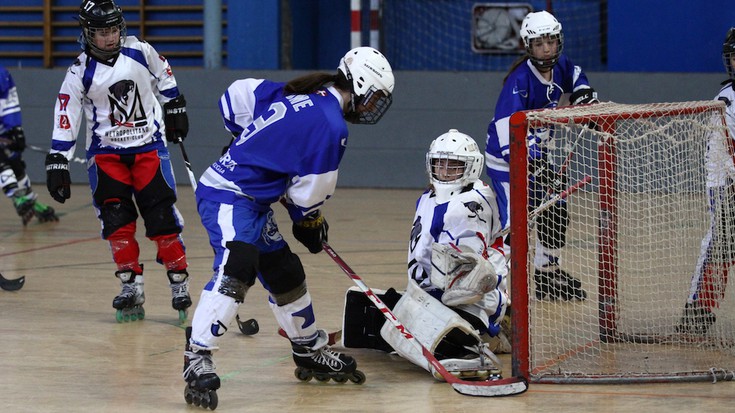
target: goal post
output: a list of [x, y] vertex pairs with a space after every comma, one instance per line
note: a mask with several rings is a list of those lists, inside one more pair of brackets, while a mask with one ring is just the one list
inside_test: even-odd
[[[511, 285], [513, 341], [513, 374], [526, 377], [529, 381], [559, 383], [610, 383], [711, 380], [733, 380], [735, 361], [735, 288], [727, 289], [727, 273], [713, 284], [723, 297], [713, 309], [717, 321], [704, 333], [682, 332], [679, 326], [698, 266], [704, 238], [712, 224], [710, 207], [735, 218], [735, 202], [709, 203], [707, 169], [712, 167], [726, 169], [733, 156], [706, 156], [708, 145], [728, 148], [724, 102], [706, 101], [643, 104], [605, 103], [519, 112], [510, 118]], [[528, 147], [530, 134], [545, 153], [552, 168], [565, 174], [569, 187], [591, 176], [591, 180], [566, 198], [569, 217], [564, 246], [559, 249], [560, 267], [581, 282], [587, 298], [581, 301], [553, 301], [536, 295], [534, 259], [537, 235], [529, 189]], [[715, 245], [721, 256], [735, 257], [730, 244]]]

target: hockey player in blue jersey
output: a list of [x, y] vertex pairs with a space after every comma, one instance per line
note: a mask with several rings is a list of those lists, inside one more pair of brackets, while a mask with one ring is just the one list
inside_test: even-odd
[[292, 235], [312, 253], [318, 253], [327, 237], [328, 225], [320, 209], [335, 190], [339, 165], [348, 142], [347, 121], [359, 124], [375, 124], [392, 104], [394, 77], [387, 59], [377, 50], [367, 47], [351, 49], [342, 59], [335, 74], [311, 73], [283, 84], [261, 79], [248, 79], [235, 82], [223, 97], [221, 105], [226, 127], [237, 136], [224, 154], [202, 174], [196, 193], [198, 210], [214, 251], [213, 276], [203, 289], [187, 335], [184, 370], [187, 402], [211, 408], [217, 404], [216, 390], [221, 385], [211, 356], [233, 320], [249, 289], [257, 278], [268, 291], [272, 310], [279, 325], [290, 338], [298, 379], [309, 379], [363, 382], [366, 377], [356, 369], [354, 358], [330, 349], [326, 333], [316, 327], [311, 297], [306, 286], [304, 269], [297, 255], [293, 253], [279, 231], [271, 205], [279, 202], [284, 204], [292, 221]]
[[732, 208], [735, 203], [735, 27], [728, 29], [723, 46], [722, 56], [728, 79], [724, 82], [715, 100], [722, 100], [726, 105], [726, 122], [728, 130], [727, 140], [723, 142], [720, 134], [713, 134], [707, 147], [706, 157], [707, 185], [710, 204], [710, 228], [702, 240], [700, 254], [691, 282], [689, 293], [681, 322], [677, 329], [681, 333], [705, 334], [716, 321], [715, 311], [724, 299], [728, 278], [728, 273], [735, 264], [735, 233], [733, 229], [735, 218]]
[[[568, 104], [584, 104], [597, 102], [596, 92], [591, 88], [584, 72], [562, 53], [564, 43], [563, 39], [562, 26], [553, 15], [545, 11], [528, 13], [523, 21], [520, 32], [527, 53], [514, 64], [506, 78], [495, 108], [494, 117], [488, 127], [485, 158], [486, 170], [496, 195], [503, 229], [509, 226], [510, 208], [509, 159], [509, 121], [512, 114], [519, 111], [556, 107]], [[564, 246], [569, 218], [566, 201], [562, 200], [539, 215], [536, 225], [536, 242], [534, 259], [536, 295], [538, 299], [585, 299], [586, 295], [579, 281], [560, 268], [559, 250]], [[531, 210], [540, 204], [548, 192], [557, 193], [566, 188], [566, 180], [563, 174], [557, 174], [548, 162], [546, 149], [552, 137], [547, 130], [536, 130], [529, 133], [529, 163], [532, 174], [529, 184], [529, 202]]]
[[30, 179], [26, 173], [26, 165], [22, 158], [22, 153], [27, 145], [22, 124], [21, 108], [16, 86], [11, 75], [4, 67], [0, 66], [0, 187], [5, 195], [12, 200], [23, 225], [27, 225], [35, 215], [40, 222], [59, 221], [53, 208], [39, 201], [38, 196], [32, 189]]

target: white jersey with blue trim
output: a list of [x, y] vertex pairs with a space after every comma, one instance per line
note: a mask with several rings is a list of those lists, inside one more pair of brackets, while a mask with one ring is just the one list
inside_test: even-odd
[[5, 67], [0, 66], [0, 136], [5, 135], [8, 131], [14, 127], [20, 127], [22, 123], [21, 109], [16, 87], [12, 77]]
[[[502, 238], [496, 236], [501, 229], [494, 192], [488, 185], [479, 180], [469, 188], [444, 203], [437, 203], [435, 194], [431, 189], [424, 192], [418, 200], [410, 237], [408, 252], [408, 276], [424, 289], [429, 290], [434, 288], [430, 282], [432, 243], [461, 245], [463, 249], [469, 248], [476, 253], [487, 258], [489, 254], [504, 254]], [[498, 274], [505, 274], [505, 269], [497, 269]]]
[[307, 95], [289, 95], [277, 98], [267, 103], [258, 93], [262, 92], [270, 96], [278, 96], [272, 89], [255, 87], [248, 101], [252, 108], [257, 101], [263, 107], [260, 114], [254, 112], [254, 119], [233, 142], [226, 153], [210, 166], [201, 176], [197, 190], [197, 197], [227, 204], [241, 204], [257, 210], [266, 210], [273, 203], [284, 197], [292, 220], [298, 221], [321, 206], [335, 191], [339, 165], [347, 145], [348, 130], [343, 114], [341, 97], [333, 86]]
[[[509, 126], [510, 116], [515, 112], [534, 109], [553, 108], [566, 103], [570, 94], [577, 90], [590, 87], [587, 77], [579, 66], [575, 66], [563, 53], [552, 70], [552, 81], [546, 81], [531, 62], [527, 60], [510, 73], [502, 89], [495, 108], [494, 117], [488, 126], [485, 156], [487, 172], [494, 181], [509, 182], [509, 153], [510, 133]], [[532, 134], [528, 139], [533, 139]]]
[[[729, 80], [721, 89], [715, 99], [724, 101], [726, 105], [725, 113], [727, 129], [727, 138], [724, 142], [721, 135], [717, 134], [712, 134], [706, 153], [707, 187], [717, 187], [731, 185], [735, 179], [735, 166], [734, 162], [735, 142], [735, 91], [733, 88], [735, 83]], [[722, 122], [716, 118], [715, 122]]]
[[157, 52], [150, 44], [128, 35], [120, 53], [110, 61], [100, 61], [83, 52], [68, 69], [58, 95], [55, 110], [51, 153], [61, 153], [69, 159], [73, 157], [83, 113], [86, 118], [86, 139], [85, 148], [89, 155], [104, 153], [116, 153], [120, 154], [145, 152], [165, 145], [165, 129], [163, 120], [162, 105], [180, 95], [175, 78], [167, 60]]

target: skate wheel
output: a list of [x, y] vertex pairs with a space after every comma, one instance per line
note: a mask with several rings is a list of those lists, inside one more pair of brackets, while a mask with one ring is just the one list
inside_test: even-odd
[[193, 396], [191, 388], [188, 385], [185, 389], [184, 394], [184, 398], [187, 404], [191, 405], [192, 403], [193, 405]]
[[218, 405], [218, 397], [216, 391], [212, 390], [211, 390], [207, 393], [209, 393], [209, 401], [208, 405], [209, 409], [214, 410], [215, 410]]
[[183, 324], [187, 321], [188, 315], [188, 314], [186, 310], [178, 310], [178, 315], [179, 321], [182, 325]]
[[330, 376], [327, 374], [316, 374], [315, 377], [316, 380], [320, 382], [327, 382], [330, 380]]
[[125, 320], [122, 310], [117, 310], [116, 313], [116, 321], [119, 323], [123, 323]]
[[300, 367], [297, 367], [294, 372], [296, 378], [300, 380], [301, 381], [307, 382], [311, 380], [313, 376], [311, 375], [309, 371]]
[[366, 380], [366, 376], [363, 372], [359, 370], [355, 370], [351, 376], [350, 375], [349, 380], [355, 384], [363, 384]]
[[331, 378], [336, 382], [341, 384], [346, 382], [349, 379], [345, 376], [341, 375], [338, 375]]

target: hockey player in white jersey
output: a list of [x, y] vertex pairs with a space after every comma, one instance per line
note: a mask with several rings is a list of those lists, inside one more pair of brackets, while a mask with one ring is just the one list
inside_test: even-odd
[[311, 73], [282, 84], [262, 79], [247, 79], [233, 83], [220, 101], [226, 127], [237, 136], [223, 155], [202, 174], [197, 191], [198, 210], [214, 251], [213, 276], [202, 292], [187, 335], [184, 370], [186, 402], [212, 408], [217, 404], [216, 390], [220, 387], [220, 380], [215, 371], [212, 355], [233, 320], [249, 289], [257, 278], [268, 291], [271, 308], [278, 323], [290, 339], [297, 378], [362, 383], [365, 379], [352, 357], [335, 351], [328, 346], [327, 333], [317, 328], [311, 297], [306, 285], [304, 268], [279, 231], [271, 205], [282, 202], [290, 215], [293, 236], [312, 253], [320, 252], [329, 227], [320, 209], [335, 190], [340, 162], [348, 144], [347, 121], [359, 124], [377, 123], [392, 103], [394, 79], [388, 60], [378, 51], [367, 46], [350, 50], [342, 59], [335, 73]]
[[[402, 295], [392, 289], [375, 291], [400, 321], [444, 366], [450, 373], [463, 378], [484, 379], [500, 373], [500, 365], [487, 343], [503, 336], [505, 351], [509, 351], [510, 344], [501, 332], [500, 324], [510, 303], [506, 288], [507, 267], [502, 238], [497, 235], [501, 229], [493, 190], [479, 179], [483, 168], [483, 157], [475, 141], [469, 136], [451, 128], [432, 142], [426, 157], [426, 167], [431, 185], [418, 199], [408, 246], [408, 284]], [[438, 379], [442, 379], [425, 358], [392, 324], [386, 322], [375, 306], [365, 300], [363, 292], [351, 288], [346, 295], [342, 340], [345, 347], [370, 348], [396, 352], [413, 363], [429, 371]]]
[[707, 186], [710, 204], [710, 228], [702, 240], [700, 255], [691, 281], [691, 285], [683, 316], [677, 330], [683, 333], [705, 334], [716, 321], [715, 311], [724, 297], [728, 279], [728, 273], [735, 263], [735, 92], [733, 88], [735, 84], [735, 27], [728, 29], [723, 46], [722, 56], [728, 79], [724, 81], [716, 99], [726, 103], [726, 121], [728, 133], [724, 142], [721, 134], [712, 134], [706, 153]]
[[53, 208], [38, 200], [38, 195], [33, 191], [30, 179], [26, 172], [26, 165], [22, 157], [26, 144], [25, 134], [23, 129], [20, 102], [17, 89], [11, 74], [4, 67], [0, 66], [0, 187], [5, 195], [11, 200], [24, 226], [28, 224], [35, 215], [40, 222], [59, 221]]
[[77, 145], [77, 135], [86, 116], [86, 149], [87, 168], [94, 206], [102, 226], [102, 238], [108, 241], [117, 270], [114, 275], [121, 281], [122, 291], [112, 302], [118, 322], [144, 318], [143, 264], [139, 260], [139, 245], [135, 237], [138, 212], [142, 216], [146, 231], [145, 235], [157, 245], [156, 261], [165, 267], [172, 293], [172, 307], [179, 312], [180, 321], [185, 321], [187, 308], [192, 304], [188, 291], [187, 261], [181, 236], [184, 221], [176, 206], [176, 185], [166, 141], [177, 143], [186, 137], [188, 129], [185, 98], [180, 92], [168, 61], [149, 44], [132, 36], [126, 36], [126, 25], [122, 10], [111, 0], [85, 0], [80, 4], [79, 19], [82, 32], [79, 38], [83, 51], [69, 68], [59, 91], [55, 109], [51, 149], [46, 158], [47, 186], [52, 197], [61, 204], [71, 196], [69, 166]]
[[[497, 198], [501, 223], [504, 228], [509, 227], [510, 207], [509, 161], [510, 117], [515, 112], [534, 109], [551, 108], [566, 104], [584, 104], [597, 102], [596, 92], [591, 88], [584, 72], [562, 53], [564, 43], [561, 23], [547, 11], [528, 13], [523, 20], [520, 31], [527, 53], [514, 64], [506, 78], [495, 108], [494, 116], [488, 127], [485, 157], [486, 170]], [[566, 200], [562, 200], [543, 212], [537, 219], [534, 265], [535, 269], [534, 275], [537, 298], [572, 300], [585, 299], [586, 295], [579, 280], [571, 276], [561, 268], [560, 250], [565, 245], [569, 216]], [[529, 167], [532, 173], [529, 184], [529, 198], [530, 210], [541, 204], [547, 193], [558, 193], [565, 189], [566, 177], [562, 174], [557, 174], [548, 161], [547, 149], [553, 138], [547, 130], [536, 130], [529, 133]]]

